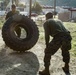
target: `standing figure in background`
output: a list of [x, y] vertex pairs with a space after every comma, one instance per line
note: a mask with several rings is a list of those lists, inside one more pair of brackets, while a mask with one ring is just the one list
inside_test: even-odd
[[[6, 15], [5, 20], [6, 20], [16, 14], [19, 14], [19, 11], [16, 10], [16, 6], [13, 4], [11, 7], [11, 11], [9, 11]], [[21, 29], [18, 25], [15, 29], [16, 32], [18, 37], [20, 37], [21, 33]]]

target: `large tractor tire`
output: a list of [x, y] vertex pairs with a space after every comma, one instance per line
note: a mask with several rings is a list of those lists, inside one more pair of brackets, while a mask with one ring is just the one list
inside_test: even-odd
[[[22, 52], [30, 49], [35, 45], [38, 40], [39, 36], [39, 33], [37, 25], [36, 26], [35, 22], [32, 22], [34, 21], [29, 18], [23, 15], [15, 15], [11, 17], [4, 23], [2, 30], [2, 36], [4, 41], [7, 46], [16, 51], [18, 51]], [[15, 31], [15, 27], [16, 29], [18, 27], [22, 29], [25, 29], [23, 30], [27, 33], [22, 36], [26, 36], [24, 38], [18, 37]]]

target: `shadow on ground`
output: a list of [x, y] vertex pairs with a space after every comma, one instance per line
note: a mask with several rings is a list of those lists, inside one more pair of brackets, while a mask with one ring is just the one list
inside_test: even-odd
[[39, 62], [37, 57], [34, 53], [30, 52], [27, 52], [23, 53], [13, 52], [7, 53], [5, 48], [4, 48], [0, 50], [0, 75], [37, 75], [37, 73], [39, 69]]

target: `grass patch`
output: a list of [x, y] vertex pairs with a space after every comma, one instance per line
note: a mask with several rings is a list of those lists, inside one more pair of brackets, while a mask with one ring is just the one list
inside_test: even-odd
[[[76, 58], [76, 23], [68, 22], [63, 22], [64, 26], [71, 32], [72, 40], [72, 49], [70, 51], [71, 55], [75, 56]], [[44, 38], [44, 31], [43, 26], [39, 25], [41, 26], [37, 26], [39, 27], [40, 36], [39, 40], [44, 42], [45, 41]], [[40, 25], [40, 22], [39, 23]], [[42, 24], [42, 23], [41, 22], [41, 24]]]
[[70, 51], [72, 55], [76, 57], [76, 23], [66, 22], [63, 24], [68, 28], [71, 33], [72, 39], [72, 47], [71, 51]]
[[1, 29], [5, 21], [5, 17], [1, 17], [0, 15], [0, 29]]

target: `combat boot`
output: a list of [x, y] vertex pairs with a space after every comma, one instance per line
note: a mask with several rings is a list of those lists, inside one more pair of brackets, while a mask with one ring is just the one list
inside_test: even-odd
[[39, 75], [50, 75], [49, 69], [44, 69], [43, 71], [39, 71]]
[[63, 70], [66, 74], [71, 72], [69, 72], [69, 64], [65, 64], [65, 65], [66, 66], [62, 67]]

